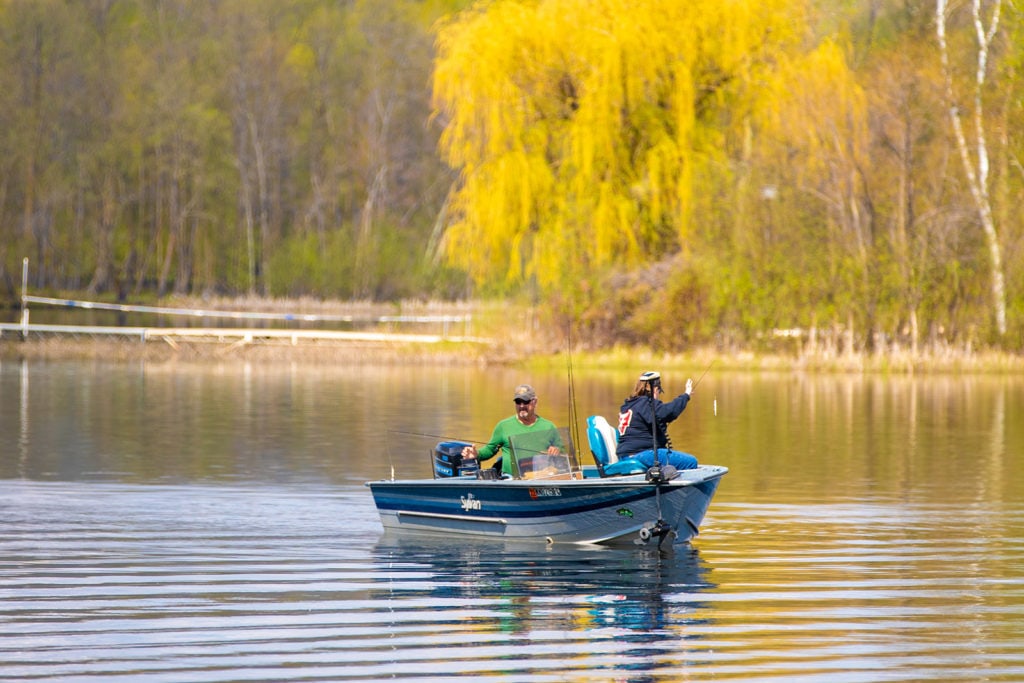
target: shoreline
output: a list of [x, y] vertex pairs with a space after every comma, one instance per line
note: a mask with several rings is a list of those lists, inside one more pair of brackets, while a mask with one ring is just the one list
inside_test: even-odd
[[210, 343], [167, 344], [162, 342], [119, 339], [41, 338], [25, 340], [7, 336], [0, 338], [0, 361], [65, 361], [69, 360], [160, 363], [189, 362], [296, 363], [308, 364], [359, 365], [504, 366], [543, 370], [564, 370], [568, 361], [577, 370], [607, 370], [632, 369], [638, 366], [688, 370], [713, 366], [718, 371], [759, 372], [799, 372], [829, 374], [873, 374], [911, 376], [917, 374], [979, 374], [1012, 375], [1024, 374], [1024, 356], [990, 351], [966, 353], [951, 350], [913, 354], [907, 352], [797, 355], [700, 349], [684, 353], [662, 353], [635, 347], [574, 351], [568, 359], [564, 349], [544, 350], [537, 347], [495, 342], [490, 344], [389, 342], [352, 342], [325, 344], [250, 343], [242, 346]]
[[117, 339], [66, 339], [48, 338], [27, 340], [0, 338], [0, 360], [16, 361], [25, 360], [41, 361], [98, 360], [115, 362], [136, 361], [159, 363], [182, 362], [257, 362], [262, 363], [299, 362], [313, 364], [360, 364], [375, 363], [401, 365], [424, 364], [442, 365], [505, 364], [507, 360], [491, 350], [450, 342], [433, 344], [386, 342], [354, 342], [323, 344], [252, 343], [244, 345], [234, 345], [211, 343], [179, 343], [172, 345], [164, 342]]
[[[103, 337], [74, 334], [30, 334], [26, 341], [17, 333], [0, 333], [0, 360], [92, 360], [166, 363], [181, 362], [248, 362], [358, 365], [502, 366], [564, 371], [567, 365], [586, 370], [632, 370], [638, 366], [685, 370], [714, 366], [716, 370], [747, 372], [788, 372], [899, 375], [963, 373], [1009, 375], [1024, 374], [1024, 354], [942, 344], [931, 345], [916, 353], [894, 346], [882, 352], [846, 352], [822, 345], [810, 352], [792, 345], [755, 351], [747, 348], [696, 347], [683, 352], [658, 352], [646, 347], [623, 346], [568, 349], [559, 325], [551, 323], [540, 308], [520, 302], [467, 301], [408, 301], [390, 304], [289, 299], [173, 297], [161, 302], [201, 313], [213, 319], [227, 316], [229, 311], [295, 312], [301, 314], [344, 315], [377, 322], [361, 328], [380, 338], [296, 340], [258, 338], [260, 330], [252, 329], [255, 338], [238, 341], [172, 338], [135, 339], [124, 336]], [[414, 336], [397, 332], [402, 328], [387, 316], [464, 316], [462, 336], [426, 342], [413, 340]]]

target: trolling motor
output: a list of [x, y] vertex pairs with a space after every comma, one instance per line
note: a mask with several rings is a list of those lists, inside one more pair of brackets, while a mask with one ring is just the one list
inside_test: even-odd
[[675, 535], [670, 526], [663, 520], [659, 519], [657, 522], [651, 523], [641, 528], [638, 533], [639, 538], [633, 542], [637, 545], [645, 545], [653, 538], [657, 538], [659, 549], [664, 541], [670, 534]]
[[657, 538], [659, 548], [672, 530], [670, 525], [664, 521], [661, 508], [660, 491], [661, 485], [678, 475], [675, 467], [667, 464], [663, 468], [661, 464], [661, 455], [658, 445], [658, 423], [655, 404], [655, 389], [661, 389], [660, 372], [649, 371], [640, 376], [648, 383], [648, 395], [651, 412], [653, 464], [647, 471], [646, 480], [655, 485], [655, 496], [658, 518], [656, 522], [647, 524], [640, 529], [638, 538], [633, 542], [637, 545], [645, 545], [653, 538]]
[[[647, 380], [649, 404], [651, 411], [653, 464], [647, 473], [647, 480], [653, 483], [658, 483], [662, 482], [661, 459], [658, 446], [657, 433], [657, 417], [655, 405], [655, 391], [661, 389], [660, 374], [656, 372], [646, 372], [641, 377]], [[660, 517], [660, 500], [659, 502], [659, 519]]]

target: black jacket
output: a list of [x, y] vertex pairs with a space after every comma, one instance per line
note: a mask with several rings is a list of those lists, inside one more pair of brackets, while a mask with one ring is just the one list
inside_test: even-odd
[[618, 430], [620, 435], [617, 451], [618, 457], [626, 457], [653, 448], [652, 425], [652, 416], [657, 415], [657, 442], [658, 448], [666, 447], [668, 443], [666, 424], [676, 419], [686, 407], [691, 396], [684, 393], [667, 403], [645, 396], [627, 399], [620, 409]]

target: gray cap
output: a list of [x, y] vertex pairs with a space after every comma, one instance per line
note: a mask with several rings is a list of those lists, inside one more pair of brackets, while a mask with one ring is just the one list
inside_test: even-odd
[[537, 398], [536, 393], [532, 386], [526, 384], [522, 384], [516, 387], [514, 395], [514, 400], [522, 400], [531, 401]]

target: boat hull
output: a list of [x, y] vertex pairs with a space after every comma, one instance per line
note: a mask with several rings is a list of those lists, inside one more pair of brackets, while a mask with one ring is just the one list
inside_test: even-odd
[[687, 541], [697, 533], [726, 467], [702, 466], [694, 470], [681, 471], [676, 479], [656, 485], [647, 481], [644, 475], [601, 478], [590, 467], [585, 478], [572, 480], [484, 480], [468, 477], [421, 480], [385, 480], [368, 482], [385, 530], [552, 543], [627, 545]]

